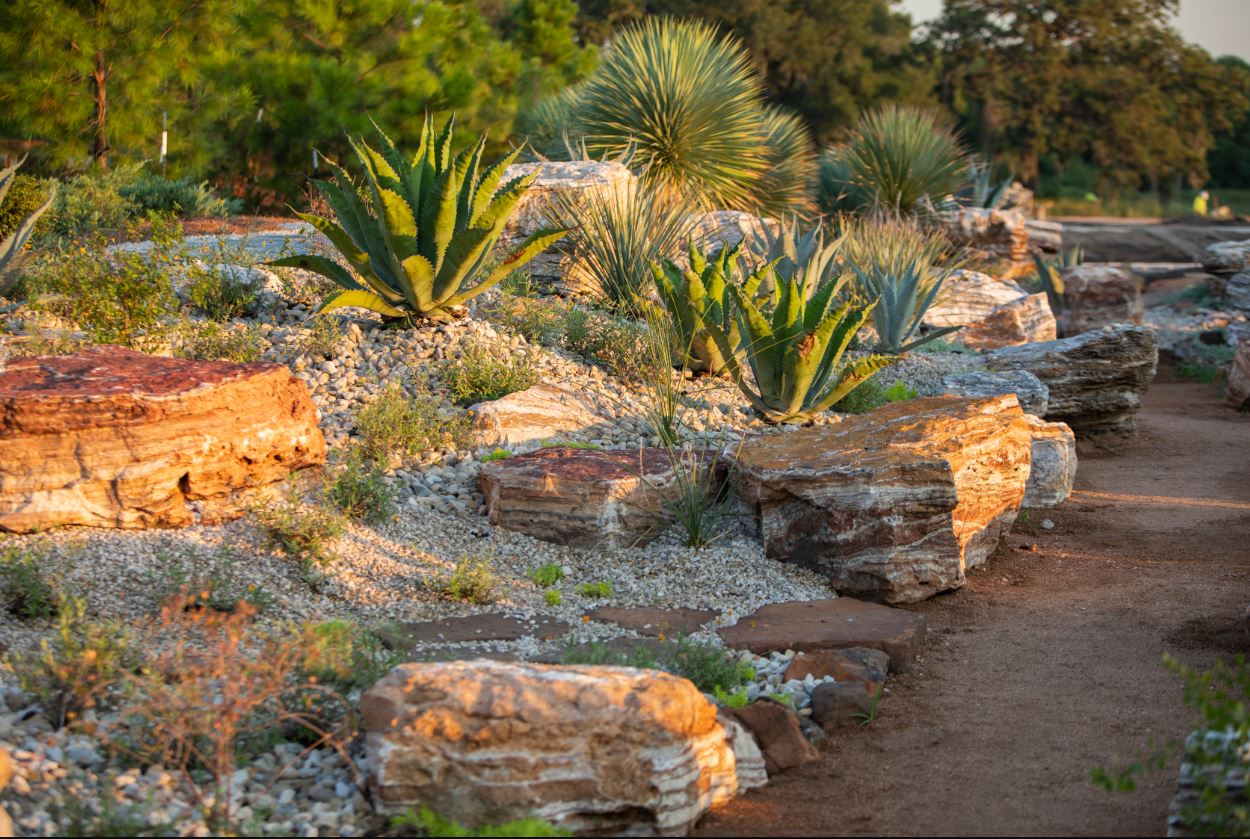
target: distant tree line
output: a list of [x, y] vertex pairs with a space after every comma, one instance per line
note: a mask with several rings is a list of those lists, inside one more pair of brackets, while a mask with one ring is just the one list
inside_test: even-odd
[[890, 101], [946, 108], [957, 118], [968, 144], [1034, 186], [1040, 176], [1076, 164], [1095, 168], [1102, 183], [1112, 189], [1172, 189], [1176, 184], [1250, 187], [1250, 66], [1235, 57], [1216, 59], [1182, 39], [1170, 24], [1179, 0], [946, 0], [941, 18], [921, 29], [891, 0], [249, 0], [12, 0], [0, 5], [0, 141], [33, 153], [33, 162], [46, 173], [159, 157], [161, 130], [167, 124], [170, 173], [205, 177], [254, 204], [292, 199], [314, 167], [313, 151], [335, 160], [346, 152], [346, 134], [364, 131], [371, 120], [402, 141], [417, 134], [424, 114], [456, 112], [464, 135], [489, 129], [496, 152], [508, 145], [518, 120], [544, 98], [588, 76], [616, 26], [649, 15], [703, 18], [740, 37], [766, 80], [769, 97], [801, 115], [821, 143], [837, 140], [865, 107]]

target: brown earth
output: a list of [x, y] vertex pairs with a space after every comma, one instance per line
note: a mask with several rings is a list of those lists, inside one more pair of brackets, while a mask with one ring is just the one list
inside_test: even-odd
[[[1212, 385], [1181, 382], [1166, 368], [1146, 396], [1137, 440], [1116, 455], [1082, 459], [1073, 498], [1058, 509], [1034, 512], [1003, 543], [988, 564], [970, 573], [966, 588], [908, 608], [927, 614], [931, 633], [914, 668], [891, 681], [875, 723], [838, 737], [820, 761], [776, 777], [768, 786], [715, 810], [699, 826], [702, 835], [1163, 835], [1167, 806], [1175, 788], [1175, 759], [1162, 774], [1148, 776], [1134, 794], [1112, 795], [1090, 785], [1089, 769], [1144, 750], [1149, 738], [1164, 741], [1182, 738], [1194, 713], [1182, 704], [1179, 680], [1159, 663], [1165, 651], [1197, 668], [1250, 649], [1241, 615], [1250, 599], [1250, 417], [1223, 408], [1220, 394]], [[1047, 517], [1055, 528], [1039, 528]]]

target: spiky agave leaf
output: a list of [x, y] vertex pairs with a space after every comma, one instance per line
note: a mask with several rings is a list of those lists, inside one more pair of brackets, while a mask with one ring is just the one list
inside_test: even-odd
[[761, 126], [764, 89], [745, 49], [736, 39], [719, 35], [713, 26], [700, 21], [668, 18], [649, 18], [619, 30], [604, 51], [599, 69], [580, 88], [574, 119], [592, 156], [619, 154], [633, 146], [633, 161], [647, 182], [684, 191], [719, 209], [753, 209], [757, 188], [768, 166], [768, 152]]
[[909, 107], [887, 105], [864, 114], [845, 141], [828, 147], [821, 156], [818, 198], [821, 210], [827, 213], [883, 210], [910, 214], [927, 199], [934, 204], [957, 191], [963, 183], [966, 169], [965, 152], [949, 120], [935, 112]]
[[[54, 183], [45, 202], [18, 223], [17, 227], [0, 242], [0, 293], [5, 293], [14, 282], [25, 259], [23, 250], [39, 219], [51, 206], [56, 196], [56, 187]], [[24, 157], [14, 164], [0, 171], [0, 202], [2, 204], [16, 176], [17, 169], [26, 161]]]

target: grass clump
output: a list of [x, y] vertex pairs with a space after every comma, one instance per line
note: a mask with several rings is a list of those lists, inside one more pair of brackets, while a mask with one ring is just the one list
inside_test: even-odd
[[562, 593], [557, 589], [549, 589], [544, 592], [544, 603], [551, 607], [557, 607], [563, 604]]
[[285, 553], [300, 560], [306, 572], [331, 564], [334, 558], [329, 543], [341, 535], [345, 529], [343, 517], [319, 503], [305, 503], [298, 492], [292, 491], [280, 499], [258, 508], [256, 515], [268, 548], [279, 548]]
[[563, 657], [564, 664], [611, 665], [663, 670], [688, 679], [705, 693], [731, 695], [743, 690], [755, 677], [754, 668], [738, 659], [736, 655], [722, 647], [698, 642], [683, 637], [670, 642], [663, 643], [654, 649], [640, 645], [629, 651], [612, 649], [598, 642], [579, 648], [570, 644]]
[[838, 412], [853, 414], [864, 414], [888, 404], [918, 398], [918, 392], [901, 379], [887, 387], [874, 379], [870, 379], [837, 403], [833, 409]]
[[512, 457], [513, 453], [511, 450], [503, 448], [497, 448], [479, 459], [482, 463], [503, 460]]
[[590, 360], [600, 363], [618, 378], [628, 379], [648, 361], [651, 352], [648, 345], [646, 326], [634, 320], [606, 313], [582, 308], [571, 309], [566, 323], [565, 344], [567, 349]]
[[423, 388], [410, 398], [398, 384], [391, 384], [385, 391], [357, 412], [355, 425], [364, 455], [372, 460], [384, 463], [394, 460], [408, 460], [424, 452], [452, 447], [459, 448], [468, 443], [469, 418], [463, 413], [445, 415], [440, 400]]
[[1192, 348], [1192, 353], [1181, 362], [1178, 368], [1178, 374], [1182, 379], [1205, 383], [1220, 383], [1227, 375], [1228, 367], [1235, 354], [1235, 348], [1226, 346], [1214, 346], [1196, 343]]
[[409, 831], [418, 829], [423, 836], [434, 837], [558, 837], [571, 836], [570, 832], [562, 830], [539, 818], [530, 817], [495, 825], [480, 825], [472, 829], [435, 813], [427, 807], [423, 806], [416, 811], [410, 810], [391, 819], [392, 828]]
[[613, 594], [613, 587], [611, 581], [601, 581], [599, 582], [589, 582], [578, 584], [575, 589], [575, 593], [583, 597], [601, 599], [611, 598]]
[[336, 619], [305, 627], [305, 651], [301, 669], [305, 676], [345, 691], [366, 689], [378, 681], [398, 663], [399, 656], [386, 650], [376, 635], [350, 621]]
[[225, 613], [234, 612], [244, 604], [256, 613], [263, 612], [273, 604], [275, 597], [262, 586], [245, 582], [239, 578], [237, 568], [240, 556], [230, 548], [223, 548], [210, 554], [190, 557], [188, 562], [174, 560], [167, 563], [158, 574], [154, 574], [149, 581], [157, 602], [162, 606], [177, 599], [190, 609], [205, 609]]
[[11, 547], [0, 551], [0, 596], [7, 611], [20, 620], [33, 621], [51, 618], [58, 613], [63, 599], [57, 581], [49, 572], [48, 567], [50, 556], [48, 551]]
[[264, 352], [265, 344], [262, 333], [255, 325], [229, 326], [212, 321], [186, 322], [177, 332], [174, 354], [179, 357], [197, 360], [221, 360], [243, 363], [258, 361]]
[[336, 317], [329, 315], [321, 315], [310, 320], [307, 331], [302, 334], [299, 343], [300, 350], [308, 355], [325, 359], [331, 358], [344, 335], [344, 331], [341, 321]]
[[381, 466], [368, 460], [359, 449], [353, 449], [338, 467], [326, 487], [326, 498], [339, 510], [353, 520], [374, 524], [385, 522], [395, 514], [396, 509], [395, 494]]
[[224, 322], [256, 314], [259, 307], [260, 297], [257, 287], [247, 273], [247, 269], [239, 266], [222, 266], [193, 269], [191, 278], [187, 285], [187, 294], [193, 307], [213, 321]]
[[532, 569], [529, 573], [529, 579], [537, 585], [544, 588], [552, 586], [564, 579], [565, 575], [563, 567], [558, 563], [548, 563]]
[[530, 387], [538, 381], [540, 375], [528, 353], [501, 357], [484, 344], [474, 341], [466, 344], [458, 358], [446, 364], [442, 372], [442, 379], [450, 394], [453, 402], [462, 406], [493, 400]]
[[458, 561], [449, 577], [441, 585], [442, 593], [451, 599], [470, 604], [483, 605], [494, 603], [498, 598], [499, 583], [488, 558], [467, 556]]

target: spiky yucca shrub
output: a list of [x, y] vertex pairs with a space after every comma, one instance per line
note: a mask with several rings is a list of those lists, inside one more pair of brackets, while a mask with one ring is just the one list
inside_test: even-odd
[[766, 170], [755, 190], [757, 210], [763, 216], [780, 216], [796, 212], [805, 213], [812, 209], [811, 189], [816, 175], [816, 159], [810, 134], [800, 116], [770, 104], [765, 110], [762, 126], [766, 136]]
[[[725, 304], [737, 326], [740, 336], [735, 346], [728, 331], [709, 323], [709, 329], [726, 359], [728, 371], [755, 411], [770, 423], [804, 422], [826, 410], [895, 359], [885, 356], [870, 356], [847, 361], [843, 357], [853, 338], [871, 315], [873, 306], [857, 307], [852, 301], [838, 305], [845, 279], [814, 289], [800, 277], [777, 275], [771, 279], [776, 292], [771, 305], [758, 306], [739, 286], [727, 284]], [[739, 359], [744, 359], [752, 374], [749, 380]]]
[[[18, 272], [27, 257], [22, 252], [39, 218], [51, 205], [55, 197], [55, 188], [44, 202], [35, 206], [33, 210], [18, 220], [0, 241], [0, 294], [5, 293], [17, 277]], [[16, 178], [17, 170], [25, 160], [24, 158], [15, 164], [0, 171], [0, 205], [2, 205]]]
[[944, 282], [957, 270], [958, 265], [942, 264], [946, 243], [940, 233], [927, 229], [914, 219], [894, 216], [874, 216], [847, 220], [844, 229], [843, 256], [847, 268], [853, 277], [858, 297], [866, 301], [877, 301], [873, 310], [874, 326], [878, 336], [877, 350], [886, 353], [902, 353], [961, 328], [949, 327], [933, 330], [921, 337], [913, 339], [920, 327], [925, 314], [938, 299]]
[[555, 221], [572, 229], [568, 244], [577, 270], [587, 274], [605, 300], [621, 312], [640, 315], [646, 299], [650, 297], [651, 264], [675, 252], [692, 227], [693, 221], [686, 206], [674, 196], [631, 179], [614, 187], [591, 190], [582, 195], [558, 194]]
[[729, 316], [725, 307], [727, 285], [739, 284], [748, 299], [755, 299], [764, 280], [773, 277], [770, 264], [739, 280], [738, 262], [743, 242], [724, 248], [717, 255], [710, 257], [693, 241], [688, 252], [688, 267], [683, 267], [668, 259], [651, 266], [658, 296], [667, 312], [676, 348], [676, 360], [684, 367], [692, 371], [718, 375], [726, 370], [727, 362], [722, 350], [709, 329], [709, 325], [718, 325], [727, 332], [730, 346], [737, 346], [739, 338], [736, 322]]
[[900, 213], [911, 213], [927, 198], [935, 204], [964, 185], [966, 173], [965, 151], [948, 119], [934, 112], [910, 107], [887, 105], [862, 115], [857, 126], [845, 141], [827, 148], [821, 156], [818, 199], [821, 210], [828, 213], [884, 210]]
[[437, 321], [450, 320], [462, 304], [481, 294], [564, 235], [563, 229], [537, 230], [488, 272], [485, 267], [507, 219], [538, 172], [500, 185], [506, 167], [516, 158], [519, 150], [483, 168], [481, 158], [486, 138], [452, 156], [453, 117], [437, 135], [427, 116], [415, 157], [409, 162], [379, 128], [380, 152], [359, 139], [351, 144], [366, 174], [367, 199], [361, 197], [347, 172], [333, 163], [334, 182], [318, 181], [316, 185], [336, 215], [338, 223], [306, 212], [296, 214], [322, 232], [335, 246], [349, 267], [318, 255], [300, 255], [274, 260], [271, 265], [303, 268], [325, 276], [343, 288], [322, 301], [316, 313], [348, 306], [366, 308], [389, 318], [422, 317]]

